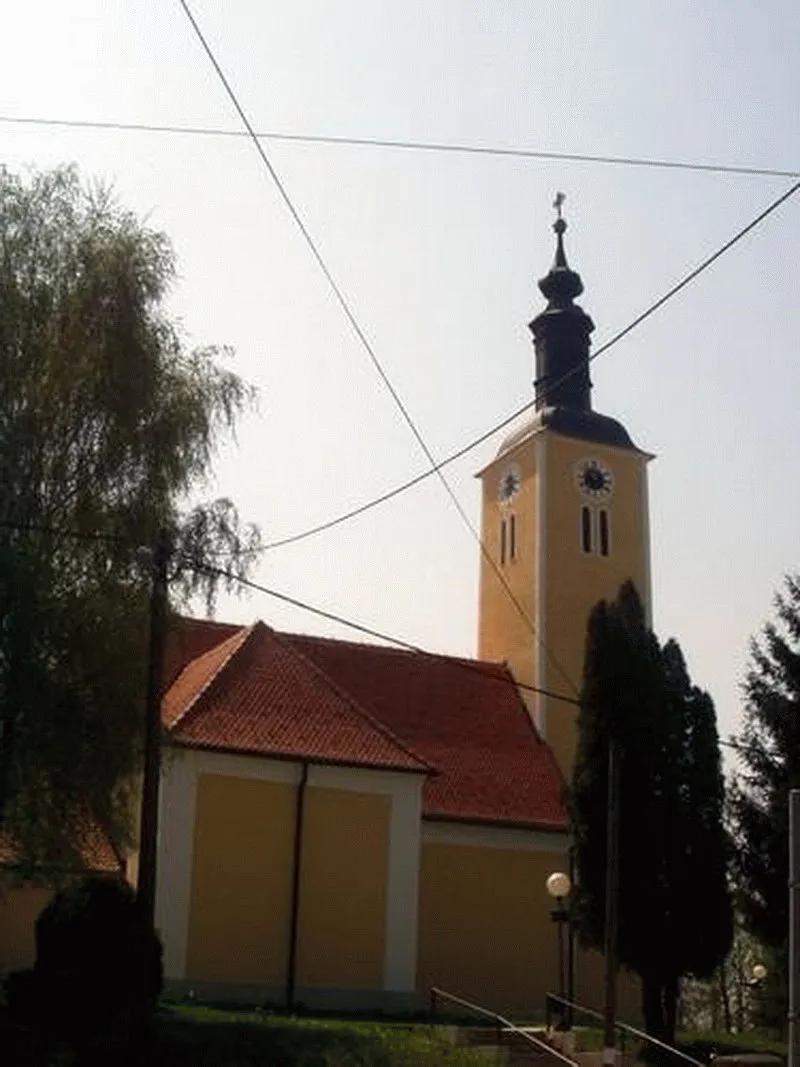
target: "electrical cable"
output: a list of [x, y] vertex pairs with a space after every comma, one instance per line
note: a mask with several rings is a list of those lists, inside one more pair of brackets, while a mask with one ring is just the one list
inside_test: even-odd
[[[487, 677], [485, 670], [475, 662], [458, 657], [432, 652], [405, 640], [353, 621], [345, 617], [318, 607], [225, 570], [192, 560], [184, 560], [195, 570], [208, 572], [270, 596], [292, 606], [387, 643], [430, 658], [445, 659], [451, 664], [478, 672]], [[23, 533], [39, 533], [58, 537], [131, 544], [122, 538], [93, 532], [80, 532], [66, 529], [0, 521], [0, 529], [7, 529]], [[562, 693], [520, 682], [515, 679], [514, 683], [518, 689], [544, 695], [552, 699], [581, 707], [579, 700]], [[731, 739], [718, 738], [718, 743], [739, 753], [760, 752], [755, 747], [743, 745]]]
[[[578, 688], [544, 642], [533, 623], [515, 595], [497, 563], [488, 551], [480, 536], [437, 463], [415, 423], [381, 364], [372, 346], [360, 326], [343, 292], [338, 285], [264, 150], [246, 114], [192, 13], [186, 0], [178, 0], [251, 138], [253, 143], [344, 313], [362, 344], [379, 376], [392, 397], [429, 463], [451, 500], [462, 520], [479, 546], [481, 553], [517, 611], [548, 658], [576, 694]], [[799, 180], [725, 244], [685, 277], [592, 356], [596, 358], [629, 333], [693, 280], [800, 188]]]
[[[342, 625], [365, 635], [429, 658], [442, 659], [453, 665], [476, 672], [487, 678], [485, 667], [473, 661], [429, 651], [407, 641], [364, 625], [296, 598], [220, 568], [186, 558], [184, 562], [193, 569], [215, 575], [237, 583], [321, 618]], [[512, 683], [516, 688], [547, 696], [552, 699], [580, 707], [580, 701], [574, 697], [544, 688], [522, 683], [514, 679]], [[509, 684], [507, 680], [497, 678], [505, 684]]]
[[[344, 523], [399, 495], [426, 480], [433, 474], [456, 461], [492, 437], [531, 409], [538, 402], [533, 399], [486, 431], [440, 461], [436, 465], [392, 489], [332, 519], [300, 532], [261, 546], [256, 552], [263, 552], [295, 543]], [[589, 356], [588, 363], [592, 362], [608, 351], [674, 297], [800, 189], [800, 180], [771, 203], [731, 238], [687, 273], [684, 277]], [[544, 390], [544, 398], [582, 368], [576, 365]]]
[[500, 568], [487, 549], [457, 496], [442, 472], [421, 433], [382, 365], [372, 345], [360, 325], [343, 291], [337, 283], [275, 169], [268, 157], [234, 91], [192, 13], [187, 0], [178, 0], [245, 128], [271, 178], [357, 338], [366, 352], [373, 367], [380, 378], [463, 522], [480, 548], [481, 554], [493, 572], [519, 615], [549, 660], [577, 695], [577, 687], [543, 641], [534, 624], [514, 593]]
[[[362, 147], [446, 154], [460, 154], [545, 161], [607, 165], [756, 177], [799, 178], [800, 171], [732, 164], [718, 164], [654, 158], [563, 152], [449, 142], [436, 142], [328, 135], [296, 134], [274, 131], [256, 132], [258, 139], [322, 145]], [[0, 123], [107, 131], [238, 138], [249, 137], [248, 132], [223, 128], [76, 119], [55, 119], [27, 116], [0, 116]]]

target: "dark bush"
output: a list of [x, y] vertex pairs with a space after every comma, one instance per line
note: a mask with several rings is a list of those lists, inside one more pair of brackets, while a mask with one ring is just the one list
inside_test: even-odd
[[43, 910], [36, 922], [36, 957], [33, 989], [25, 989], [26, 1001], [35, 996], [38, 1023], [57, 1036], [73, 1041], [82, 1041], [100, 1034], [132, 1034], [144, 1028], [162, 991], [163, 980], [161, 943], [142, 911], [131, 887], [112, 878], [91, 877], [58, 892]]
[[7, 1017], [16, 1025], [29, 1026], [34, 1024], [36, 1015], [37, 993], [36, 975], [32, 968], [9, 973], [5, 979], [3, 992]]

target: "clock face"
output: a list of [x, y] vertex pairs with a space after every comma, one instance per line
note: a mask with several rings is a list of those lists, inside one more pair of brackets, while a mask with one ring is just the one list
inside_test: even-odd
[[597, 459], [583, 459], [575, 466], [575, 477], [578, 489], [583, 496], [596, 501], [609, 499], [613, 493], [614, 483], [614, 477], [612, 471]]
[[503, 473], [500, 480], [498, 495], [501, 503], [506, 503], [510, 502], [519, 490], [521, 483], [521, 472], [519, 466], [514, 463], [509, 466]]

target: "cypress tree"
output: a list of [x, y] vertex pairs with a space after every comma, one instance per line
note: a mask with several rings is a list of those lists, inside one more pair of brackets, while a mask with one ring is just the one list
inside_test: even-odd
[[731, 910], [726, 884], [726, 852], [722, 816], [723, 790], [713, 704], [707, 694], [692, 686], [677, 642], [671, 640], [662, 648], [646, 624], [642, 605], [633, 583], [625, 583], [614, 603], [600, 602], [589, 618], [579, 724], [579, 742], [571, 794], [573, 826], [579, 882], [576, 897], [576, 917], [582, 942], [602, 949], [605, 908], [607, 765], [609, 739], [617, 741], [620, 761], [619, 891], [619, 960], [642, 978], [643, 1011], [648, 1032], [671, 1041], [674, 1034], [679, 979], [684, 975], [707, 976], [724, 957], [731, 939]]

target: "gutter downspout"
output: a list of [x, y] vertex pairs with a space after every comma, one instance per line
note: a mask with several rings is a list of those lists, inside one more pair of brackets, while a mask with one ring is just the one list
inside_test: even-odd
[[299, 920], [304, 821], [304, 811], [309, 768], [308, 763], [303, 763], [297, 793], [294, 834], [290, 926], [286, 984], [286, 1003], [289, 1011], [295, 1006]]

